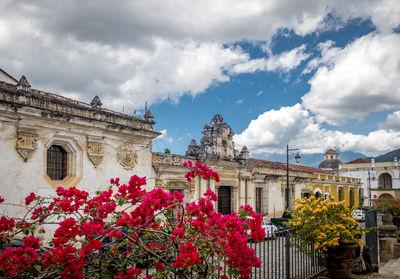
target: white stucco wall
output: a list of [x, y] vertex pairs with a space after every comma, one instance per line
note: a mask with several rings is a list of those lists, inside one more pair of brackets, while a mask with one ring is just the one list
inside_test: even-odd
[[[0, 194], [10, 205], [0, 204], [0, 214], [21, 218], [27, 209], [16, 205], [24, 205], [24, 198], [32, 192], [42, 196], [54, 195], [57, 183], [51, 184], [46, 174], [46, 160], [47, 152], [46, 147], [52, 139], [67, 139], [75, 144], [78, 151], [75, 158], [77, 178], [73, 180], [78, 182], [67, 186], [75, 186], [80, 189], [87, 191], [92, 195], [99, 189], [105, 189], [109, 184], [110, 177], [119, 177], [122, 183], [127, 183], [132, 175], [146, 176], [148, 180], [148, 189], [153, 189], [155, 173], [152, 167], [151, 141], [152, 136], [141, 131], [123, 130], [114, 130], [101, 123], [97, 123], [81, 121], [58, 121], [54, 119], [40, 117], [37, 113], [27, 110], [21, 109], [18, 114], [8, 109], [2, 108], [0, 114]], [[18, 129], [22, 126], [35, 129], [38, 135], [37, 145], [30, 158], [25, 161], [16, 150]], [[90, 159], [87, 152], [87, 136], [95, 136], [102, 139], [104, 153], [103, 159], [96, 168]], [[137, 163], [132, 170], [125, 169], [117, 160], [117, 152], [119, 147], [124, 144], [128, 144], [137, 153]]]

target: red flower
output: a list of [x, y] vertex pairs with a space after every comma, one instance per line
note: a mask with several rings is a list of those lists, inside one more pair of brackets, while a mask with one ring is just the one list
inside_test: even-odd
[[28, 206], [36, 197], [34, 193], [32, 191], [29, 196], [25, 198], [25, 205]]
[[103, 246], [101, 242], [99, 241], [101, 240], [96, 239], [95, 240], [91, 240], [90, 243], [93, 247], [95, 250], [100, 250]]
[[11, 230], [15, 226], [15, 222], [14, 219], [11, 218], [9, 219], [3, 216], [0, 219], [0, 232], [7, 231]]
[[208, 189], [204, 194], [205, 197], [209, 197], [210, 199], [210, 200], [214, 201], [218, 201], [217, 195], [210, 189]]
[[25, 247], [30, 247], [34, 249], [39, 249], [40, 247], [39, 239], [33, 236], [28, 236], [30, 237], [24, 237], [23, 242]]
[[163, 264], [160, 262], [156, 262], [155, 267], [156, 265], [156, 269], [158, 272], [162, 272], [163, 270]]
[[199, 252], [197, 251], [197, 247], [194, 245], [189, 241], [185, 244], [187, 245], [181, 244], [179, 252], [181, 252], [180, 253], [177, 258], [173, 265], [174, 268], [185, 268], [197, 264], [195, 265], [200, 265], [201, 261], [199, 256]]

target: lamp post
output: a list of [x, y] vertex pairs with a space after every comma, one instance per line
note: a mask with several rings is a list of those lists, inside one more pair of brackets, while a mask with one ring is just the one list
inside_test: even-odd
[[[289, 187], [289, 152], [292, 151], [296, 151], [300, 150], [295, 148], [293, 149], [289, 149], [289, 147], [287, 144], [286, 155], [287, 155], [286, 170], [287, 174], [286, 175], [286, 209], [289, 209], [289, 192], [290, 194]], [[301, 157], [297, 151], [296, 157], [295, 155], [296, 163], [299, 163]]]
[[368, 193], [369, 205], [371, 208], [372, 204], [371, 197], [371, 178], [372, 180], [373, 181], [375, 181], [375, 178], [373, 174], [372, 179], [370, 176], [370, 170], [368, 170]]

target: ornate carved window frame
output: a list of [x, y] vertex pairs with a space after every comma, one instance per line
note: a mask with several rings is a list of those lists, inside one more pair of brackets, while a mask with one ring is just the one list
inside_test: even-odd
[[[45, 181], [46, 180], [54, 189], [60, 186], [65, 187], [70, 187], [75, 186], [79, 183], [82, 178], [83, 168], [83, 154], [82, 149], [75, 139], [73, 137], [54, 135], [44, 146], [44, 169], [43, 167]], [[62, 147], [67, 153], [67, 174], [65, 178], [61, 180], [52, 180], [47, 174], [47, 150], [53, 145], [57, 145]]]

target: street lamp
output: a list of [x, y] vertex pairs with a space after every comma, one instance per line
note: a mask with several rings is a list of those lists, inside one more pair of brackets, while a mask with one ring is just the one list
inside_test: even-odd
[[[286, 183], [286, 208], [288, 211], [289, 207], [289, 198], [290, 200], [289, 191], [289, 152], [292, 151], [296, 151], [300, 150], [295, 148], [293, 149], [289, 149], [289, 147], [287, 144], [286, 155], [287, 155], [286, 170], [287, 174], [285, 175], [287, 176]], [[297, 153], [295, 157], [296, 163], [299, 163], [301, 157], [297, 151]]]
[[368, 194], [369, 204], [370, 208], [372, 205], [371, 198], [371, 178], [372, 180], [373, 181], [375, 181], [375, 177], [373, 174], [372, 179], [370, 176], [370, 170], [368, 170]]

